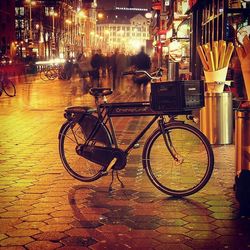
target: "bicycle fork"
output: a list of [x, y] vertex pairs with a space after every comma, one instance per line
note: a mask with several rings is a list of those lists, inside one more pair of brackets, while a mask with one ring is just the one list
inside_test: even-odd
[[182, 164], [184, 160], [182, 156], [179, 154], [177, 152], [172, 142], [170, 133], [168, 129], [166, 129], [165, 124], [165, 122], [164, 117], [160, 117], [162, 118], [158, 121], [158, 124], [162, 133], [164, 140], [166, 147], [167, 145], [168, 150], [176, 163], [178, 165]]

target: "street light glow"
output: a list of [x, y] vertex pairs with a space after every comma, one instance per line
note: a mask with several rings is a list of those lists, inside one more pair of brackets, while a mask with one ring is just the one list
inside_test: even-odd
[[54, 17], [58, 16], [58, 13], [53, 11], [50, 11], [50, 16], [54, 16]]
[[84, 11], [82, 10], [81, 9], [78, 13], [78, 16], [81, 18], [87, 18], [87, 17]]
[[36, 6], [36, 2], [31, 0], [26, 0], [26, 3], [34, 6], [35, 4]]
[[70, 24], [72, 24], [72, 21], [68, 19], [66, 19], [65, 23]]
[[103, 19], [104, 18], [104, 14], [101, 12], [99, 12], [97, 16], [98, 16], [98, 19]]

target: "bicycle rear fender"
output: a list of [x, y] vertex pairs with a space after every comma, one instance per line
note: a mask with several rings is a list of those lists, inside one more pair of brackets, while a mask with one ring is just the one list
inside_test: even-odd
[[59, 140], [60, 138], [60, 134], [61, 136], [62, 132], [64, 129], [71, 121], [76, 122], [77, 122], [78, 119], [81, 118], [82, 115], [86, 113], [90, 113], [89, 110], [93, 113], [95, 111], [89, 107], [83, 106], [71, 106], [73, 107], [68, 107], [65, 109], [64, 116], [64, 117], [68, 120], [64, 122], [59, 131], [58, 138]]
[[105, 124], [99, 121], [99, 119], [95, 116], [91, 114], [85, 113], [78, 121], [82, 129], [82, 131], [86, 138], [92, 137], [91, 138], [91, 140], [94, 140], [105, 145], [110, 146], [113, 144], [113, 140], [111, 134], [109, 130]]
[[70, 106], [72, 107], [68, 107], [65, 109], [64, 116], [68, 121], [71, 121], [78, 122], [79, 118], [80, 120], [82, 116], [86, 114], [91, 114], [95, 112], [97, 110], [87, 106]]
[[70, 123], [79, 123], [84, 134], [87, 139], [91, 133], [96, 126], [98, 126], [98, 131], [94, 134], [93, 139], [100, 143], [103, 143], [104, 145], [111, 146], [113, 143], [113, 139], [109, 130], [105, 124], [99, 121], [97, 117], [92, 114], [97, 110], [86, 106], [75, 106], [73, 107], [69, 107], [65, 109], [65, 111], [64, 115], [67, 120], [62, 126], [59, 133], [59, 137], [65, 127]]
[[67, 122], [64, 122], [59, 131], [58, 138], [60, 141], [60, 137], [64, 129], [69, 123], [69, 121], [65, 121]]

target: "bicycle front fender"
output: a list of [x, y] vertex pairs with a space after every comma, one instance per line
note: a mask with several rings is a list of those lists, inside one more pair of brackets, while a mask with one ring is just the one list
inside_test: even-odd
[[[173, 126], [177, 126], [185, 123], [182, 121], [170, 121], [172, 122], [164, 123], [162, 128], [161, 126], [160, 126], [154, 130], [150, 136], [149, 136], [144, 145], [142, 155], [142, 159], [143, 167], [144, 169], [146, 165], [146, 161], [150, 161], [151, 160], [147, 157], [150, 146], [154, 140], [157, 136], [164, 133], [168, 128]], [[171, 149], [170, 148], [168, 140], [166, 142], [166, 146], [168, 150], [173, 157], [174, 160], [175, 158], [175, 157]]]

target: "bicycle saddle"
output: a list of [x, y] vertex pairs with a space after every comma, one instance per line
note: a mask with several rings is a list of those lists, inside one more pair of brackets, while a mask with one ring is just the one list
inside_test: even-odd
[[97, 87], [93, 87], [95, 88], [91, 88], [89, 91], [90, 94], [96, 97], [99, 96], [106, 96], [111, 94], [114, 92], [110, 89], [112, 88]]

